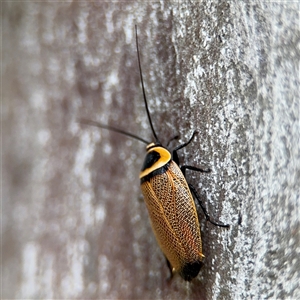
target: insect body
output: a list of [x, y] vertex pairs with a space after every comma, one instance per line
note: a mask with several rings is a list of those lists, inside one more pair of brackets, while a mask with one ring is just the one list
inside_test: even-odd
[[179, 167], [179, 162], [177, 151], [188, 145], [193, 139], [196, 133], [193, 134], [189, 141], [177, 147], [171, 152], [161, 145], [153, 127], [147, 103], [143, 81], [138, 45], [137, 30], [136, 31], [136, 39], [138, 59], [144, 102], [149, 121], [155, 141], [154, 143], [150, 143], [142, 138], [112, 126], [101, 124], [97, 122], [86, 120], [81, 120], [81, 123], [108, 129], [129, 136], [147, 144], [146, 148], [147, 152], [140, 175], [141, 188], [148, 211], [154, 233], [157, 241], [166, 258], [172, 277], [173, 273], [179, 273], [183, 279], [189, 281], [197, 276], [202, 265], [203, 256], [199, 220], [193, 196], [197, 199], [203, 210], [207, 220], [216, 225], [223, 227], [229, 227], [228, 225], [218, 224], [211, 220], [204, 207], [197, 192], [192, 185], [188, 184], [185, 178], [185, 169], [204, 172], [210, 171], [186, 165]]
[[189, 188], [184, 176], [179, 167], [172, 159], [169, 151], [162, 147], [151, 143], [147, 148], [148, 150], [146, 157], [140, 176], [142, 190], [154, 233], [159, 244], [168, 261], [172, 273], [177, 272], [186, 280], [190, 280], [197, 276], [201, 266], [203, 257], [200, 230], [196, 207]]

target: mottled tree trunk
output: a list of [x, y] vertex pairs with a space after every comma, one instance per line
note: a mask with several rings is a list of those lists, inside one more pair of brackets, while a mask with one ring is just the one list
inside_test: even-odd
[[[300, 266], [299, 255], [299, 184], [300, 164], [299, 141], [299, 3], [248, 1], [161, 2], [134, 2], [99, 3], [85, 2], [2, 2], [2, 234], [2, 298], [35, 299], [160, 299], [299, 299]], [[216, 227], [207, 222], [199, 210], [205, 264], [198, 277], [189, 284], [176, 275], [169, 283], [167, 266], [153, 235], [139, 187], [139, 173], [145, 153], [145, 145], [115, 133], [78, 124], [77, 120], [82, 117], [117, 126], [149, 140], [152, 136], [143, 103], [138, 70], [134, 30], [135, 23], [138, 27], [143, 74], [154, 126], [163, 144], [179, 133], [179, 140], [171, 143], [171, 148], [187, 140], [195, 129], [200, 132], [193, 143], [180, 152], [180, 161], [185, 164], [212, 168], [212, 173], [203, 174], [187, 171], [187, 178], [198, 190], [210, 214], [215, 218], [231, 226], [229, 230]]]

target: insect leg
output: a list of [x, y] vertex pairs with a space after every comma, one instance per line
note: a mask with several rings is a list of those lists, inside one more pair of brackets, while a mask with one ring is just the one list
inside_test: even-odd
[[198, 135], [198, 132], [196, 131], [194, 131], [192, 136], [187, 142], [176, 147], [173, 151], [173, 152], [176, 151], [177, 151], [185, 147], [189, 144], [191, 143], [194, 138], [197, 133]]
[[175, 163], [179, 165], [179, 159], [177, 153], [177, 151], [185, 147], [189, 144], [191, 143], [195, 136], [198, 132], [196, 131], [194, 131], [192, 136], [187, 142], [176, 147], [172, 152], [172, 157], [175, 162]]
[[207, 173], [211, 172], [211, 169], [204, 169], [192, 166], [186, 165], [184, 165], [180, 167], [181, 170], [184, 176], [185, 176], [185, 170], [187, 169], [195, 171], [198, 171], [203, 173]]
[[167, 148], [168, 147], [170, 143], [174, 140], [179, 138], [179, 135], [175, 135], [177, 136], [174, 136], [171, 138], [167, 144]]
[[211, 218], [208, 214], [206, 209], [202, 201], [201, 200], [199, 195], [196, 190], [193, 186], [194, 185], [188, 184], [191, 191], [194, 196], [197, 200], [202, 209], [207, 221], [208, 221], [214, 225], [216, 226], [228, 228], [231, 226], [229, 224], [225, 224], [214, 222], [216, 221], [211, 220]]
[[171, 265], [168, 259], [166, 258], [168, 257], [165, 257], [168, 268], [170, 272], [170, 278], [169, 276], [168, 281], [172, 279], [173, 277], [173, 273]]

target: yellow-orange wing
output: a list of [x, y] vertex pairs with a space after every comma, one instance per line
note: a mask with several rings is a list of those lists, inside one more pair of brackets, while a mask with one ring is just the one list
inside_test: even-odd
[[[146, 181], [142, 182], [141, 187], [151, 222], [152, 227], [160, 247], [172, 266], [173, 272], [177, 272], [181, 273], [183, 268], [192, 264], [201, 262], [203, 257], [199, 222], [194, 201], [187, 183], [181, 171], [176, 163], [171, 160], [165, 168], [165, 171], [160, 174], [152, 176]], [[185, 280], [190, 280], [190, 277]]]

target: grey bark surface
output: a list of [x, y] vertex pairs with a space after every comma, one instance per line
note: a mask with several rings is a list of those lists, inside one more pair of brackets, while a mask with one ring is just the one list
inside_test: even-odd
[[[299, 126], [299, 4], [291, 2], [231, 1], [176, 2], [162, 1], [142, 3], [135, 2], [95, 3], [70, 2], [66, 3], [2, 2], [2, 211], [2, 254], [1, 269], [2, 299], [291, 299], [300, 299], [299, 177], [300, 173]], [[194, 130], [200, 131], [194, 142], [180, 152], [181, 163], [213, 169], [211, 173], [203, 174], [187, 171], [187, 178], [199, 191], [211, 216], [231, 226], [229, 230], [216, 227], [206, 222], [203, 213], [199, 211], [205, 259], [204, 266], [196, 279], [189, 284], [176, 275], [169, 283], [167, 266], [153, 235], [139, 187], [139, 173], [145, 154], [145, 145], [115, 133], [78, 124], [78, 118], [86, 118], [117, 126], [148, 140], [152, 138], [142, 99], [134, 35], [134, 24], [138, 27], [143, 72], [147, 96], [155, 128], [164, 146], [174, 135], [179, 134], [179, 140], [172, 142], [171, 146], [187, 141]]]

